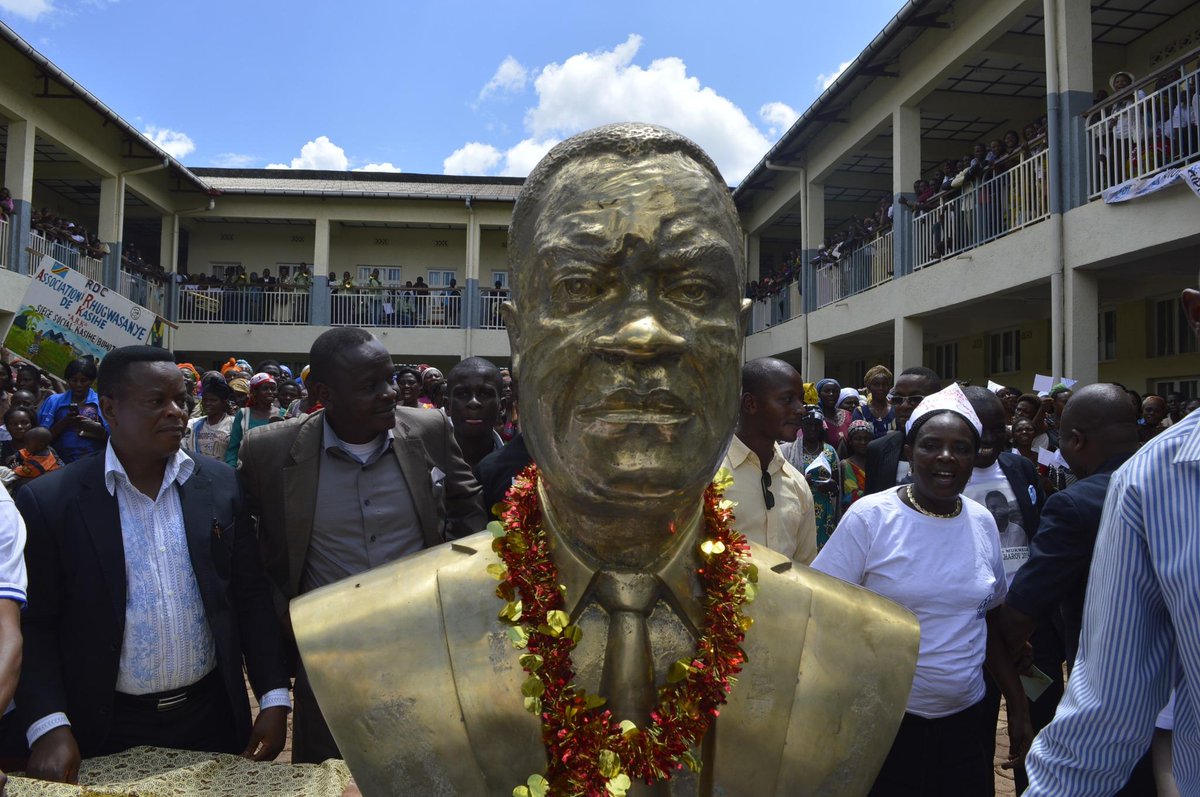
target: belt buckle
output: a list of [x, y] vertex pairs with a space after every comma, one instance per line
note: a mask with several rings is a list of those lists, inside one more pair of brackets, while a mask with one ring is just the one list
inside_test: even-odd
[[174, 695], [159, 699], [156, 704], [156, 710], [161, 712], [173, 709], [185, 703], [188, 699], [188, 694], [185, 692], [181, 692]]

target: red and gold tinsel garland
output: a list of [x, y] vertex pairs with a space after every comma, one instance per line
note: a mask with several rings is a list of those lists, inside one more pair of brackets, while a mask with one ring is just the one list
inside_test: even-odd
[[540, 716], [549, 764], [546, 774], [535, 774], [513, 790], [514, 797], [568, 796], [573, 797], [622, 797], [635, 778], [649, 784], [670, 779], [672, 772], [684, 766], [697, 771], [701, 765], [695, 751], [733, 686], [746, 658], [740, 645], [753, 620], [740, 611], [757, 593], [757, 569], [748, 561], [749, 545], [743, 536], [731, 528], [733, 504], [721, 496], [733, 479], [724, 469], [705, 491], [703, 513], [707, 531], [698, 539], [699, 575], [705, 594], [705, 618], [694, 656], [673, 663], [648, 726], [638, 727], [628, 720], [618, 723], [603, 705], [606, 700], [575, 685], [571, 652], [582, 635], [563, 609], [565, 588], [560, 585], [541, 517], [536, 466], [531, 465], [512, 482], [499, 523], [492, 522], [493, 548], [503, 562], [489, 565], [488, 571], [500, 581], [495, 594], [506, 602], [498, 617], [508, 624], [513, 645], [524, 650], [519, 660], [528, 677], [521, 687], [526, 710]]

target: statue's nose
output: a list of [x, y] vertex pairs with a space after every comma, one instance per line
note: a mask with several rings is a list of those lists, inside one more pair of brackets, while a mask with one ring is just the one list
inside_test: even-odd
[[673, 333], [665, 327], [652, 312], [642, 313], [627, 321], [612, 334], [599, 336], [594, 342], [595, 349], [603, 353], [621, 356], [632, 359], [652, 359], [664, 356], [677, 356], [685, 350], [686, 338]]

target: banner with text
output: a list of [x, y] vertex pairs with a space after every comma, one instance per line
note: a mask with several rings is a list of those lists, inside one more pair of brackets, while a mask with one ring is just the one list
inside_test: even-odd
[[134, 303], [117, 292], [44, 255], [36, 267], [36, 271], [3, 344], [20, 357], [30, 361], [49, 372], [61, 376], [70, 361], [86, 355], [100, 358], [116, 347], [153, 342], [152, 331], [161, 326], [155, 313]]

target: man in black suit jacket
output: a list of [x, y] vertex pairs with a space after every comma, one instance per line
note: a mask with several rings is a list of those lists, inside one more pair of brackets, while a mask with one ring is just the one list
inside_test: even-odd
[[905, 370], [897, 378], [895, 384], [889, 392], [888, 397], [895, 410], [896, 431], [892, 431], [870, 443], [866, 456], [867, 485], [866, 494], [873, 494], [895, 486], [907, 476], [907, 467], [901, 468], [903, 453], [905, 438], [904, 428], [916, 407], [925, 396], [938, 392], [941, 388], [941, 380], [935, 372], [928, 368], [917, 366]]
[[[274, 758], [282, 749], [286, 734], [288, 678], [280, 630], [235, 472], [225, 464], [179, 451], [186, 424], [186, 388], [169, 351], [141, 346], [118, 349], [106, 356], [99, 371], [100, 403], [112, 434], [107, 450], [33, 481], [18, 494], [17, 503], [27, 525], [28, 608], [23, 619], [25, 649], [17, 702], [31, 745], [28, 773], [48, 780], [75, 782], [81, 757], [109, 753], [140, 744], [237, 753], [260, 760]], [[242, 669], [243, 660], [262, 710], [252, 728]]]
[[[1032, 537], [1029, 560], [1016, 574], [997, 619], [1005, 643], [1014, 659], [1022, 658], [1026, 641], [1033, 641], [1035, 662], [1042, 657], [1037, 648], [1045, 646], [1043, 629], [1050, 620], [1060, 627], [1065, 660], [1072, 664], [1078, 647], [1088, 577], [1105, 499], [1112, 474], [1134, 454], [1139, 446], [1137, 417], [1124, 389], [1112, 384], [1094, 384], [1075, 392], [1063, 409], [1059, 421], [1060, 452], [1079, 480], [1045, 500], [1036, 534]], [[1156, 794], [1149, 751], [1135, 767], [1117, 797]]]

